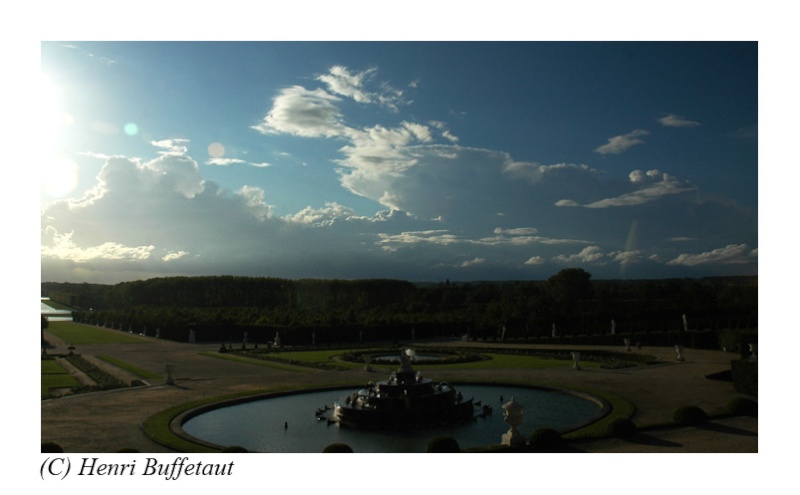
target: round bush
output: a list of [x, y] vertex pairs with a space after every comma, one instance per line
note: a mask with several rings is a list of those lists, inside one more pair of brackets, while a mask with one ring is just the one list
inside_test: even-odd
[[353, 449], [349, 445], [342, 443], [334, 443], [329, 445], [324, 448], [323, 453], [354, 453]]
[[41, 453], [62, 453], [64, 452], [61, 446], [56, 443], [52, 442], [45, 442], [41, 444]]
[[236, 445], [232, 445], [234, 446], [228, 446], [222, 449], [221, 452], [226, 453], [248, 453], [248, 451], [243, 447]]
[[530, 447], [535, 450], [540, 451], [548, 451], [556, 449], [563, 444], [563, 440], [559, 432], [551, 428], [538, 428], [532, 432], [529, 441]]
[[757, 417], [758, 405], [754, 400], [742, 397], [738, 397], [730, 401], [728, 405], [728, 409], [730, 413], [736, 415]]
[[698, 425], [707, 421], [707, 414], [700, 408], [696, 406], [683, 406], [676, 410], [673, 416], [675, 422], [682, 425]]
[[617, 418], [610, 423], [607, 428], [607, 435], [618, 438], [631, 438], [637, 431], [637, 427], [629, 418]]
[[453, 437], [443, 436], [439, 437], [436, 437], [430, 440], [427, 446], [427, 453], [457, 453], [461, 452], [459, 444]]

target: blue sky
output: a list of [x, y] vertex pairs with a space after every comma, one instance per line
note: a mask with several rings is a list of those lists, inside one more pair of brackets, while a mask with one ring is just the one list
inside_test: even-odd
[[758, 274], [758, 46], [757, 42], [101, 42], [49, 41], [41, 43], [43, 119], [49, 123], [41, 197], [41, 280], [112, 283], [155, 276], [225, 274], [298, 278], [399, 278], [413, 280], [545, 279], [565, 267], [583, 267], [597, 279]]

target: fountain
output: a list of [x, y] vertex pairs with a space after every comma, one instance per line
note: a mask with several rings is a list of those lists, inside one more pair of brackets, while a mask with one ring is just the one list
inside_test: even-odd
[[474, 419], [472, 398], [466, 399], [452, 386], [444, 381], [436, 384], [412, 369], [411, 362], [415, 357], [414, 351], [408, 348], [400, 354], [401, 365], [387, 380], [369, 384], [368, 388], [359, 391], [334, 404], [331, 416], [326, 416], [324, 411], [317, 411], [318, 418], [325, 419], [343, 426], [374, 429], [402, 429], [449, 424]]

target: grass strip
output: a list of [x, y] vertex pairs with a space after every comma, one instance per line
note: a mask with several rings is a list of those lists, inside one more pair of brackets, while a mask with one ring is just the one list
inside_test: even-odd
[[136, 367], [119, 359], [104, 355], [97, 355], [96, 357], [112, 365], [127, 371], [140, 377], [146, 379], [160, 379], [161, 375]]
[[68, 371], [55, 360], [41, 360], [41, 398], [48, 398], [51, 388], [71, 388], [79, 386], [79, 382], [74, 377], [70, 375]]
[[270, 367], [288, 371], [303, 372], [310, 372], [314, 370], [300, 366], [282, 363], [277, 361], [272, 361], [264, 359], [249, 358], [228, 353], [208, 352], [201, 352], [200, 355], [237, 362]]
[[152, 342], [137, 335], [129, 334], [121, 331], [90, 326], [70, 321], [56, 321], [50, 323], [47, 332], [72, 345], [108, 344], [119, 343], [136, 343], [147, 344]]

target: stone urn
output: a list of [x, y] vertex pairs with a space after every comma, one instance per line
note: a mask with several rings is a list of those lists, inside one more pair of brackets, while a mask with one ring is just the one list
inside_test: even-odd
[[519, 432], [517, 428], [521, 423], [524, 417], [524, 407], [512, 397], [511, 400], [502, 406], [504, 413], [504, 422], [510, 426], [510, 429], [503, 435], [501, 444], [510, 446], [519, 445], [526, 445], [526, 438]]

